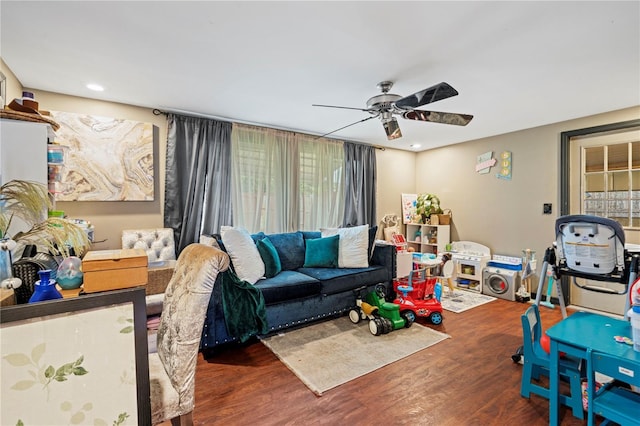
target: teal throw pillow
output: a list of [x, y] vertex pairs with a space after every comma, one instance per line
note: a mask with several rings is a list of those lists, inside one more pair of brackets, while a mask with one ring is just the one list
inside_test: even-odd
[[282, 269], [281, 262], [279, 256], [275, 247], [268, 237], [266, 237], [257, 241], [256, 246], [265, 266], [265, 278], [271, 278], [275, 276], [280, 273]]
[[306, 240], [305, 262], [303, 267], [315, 267], [338, 268], [339, 239], [341, 237], [338, 235], [329, 237]]

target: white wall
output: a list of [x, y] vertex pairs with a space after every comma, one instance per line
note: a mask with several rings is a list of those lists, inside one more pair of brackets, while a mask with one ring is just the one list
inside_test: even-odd
[[401, 200], [401, 193], [416, 193], [416, 171], [415, 167], [416, 163], [416, 154], [413, 152], [386, 148], [388, 149], [376, 151], [377, 169], [377, 204], [376, 208], [379, 228], [378, 235], [378, 239], [384, 239], [381, 221], [386, 214], [396, 214], [402, 221]]
[[[452, 239], [475, 241], [488, 246], [494, 254], [520, 256], [522, 249], [536, 250], [539, 260], [555, 238], [554, 223], [559, 214], [560, 190], [560, 133], [567, 131], [640, 118], [640, 106], [619, 111], [587, 117], [445, 147], [419, 153], [416, 158], [416, 192], [434, 193], [440, 197], [442, 207], [451, 209], [453, 213]], [[512, 180], [497, 179], [498, 167], [493, 167], [488, 175], [480, 175], [475, 170], [477, 156], [491, 150], [497, 158], [502, 151], [512, 151]], [[542, 214], [543, 203], [553, 203], [552, 215]], [[580, 188], [571, 188], [572, 193]]]

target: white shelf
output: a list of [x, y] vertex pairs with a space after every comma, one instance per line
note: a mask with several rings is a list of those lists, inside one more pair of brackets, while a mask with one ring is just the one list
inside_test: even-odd
[[[440, 254], [446, 252], [446, 245], [450, 243], [450, 225], [434, 225], [410, 223], [406, 225], [406, 239], [409, 246], [414, 248], [416, 252]], [[420, 230], [420, 241], [416, 240], [416, 233]]]

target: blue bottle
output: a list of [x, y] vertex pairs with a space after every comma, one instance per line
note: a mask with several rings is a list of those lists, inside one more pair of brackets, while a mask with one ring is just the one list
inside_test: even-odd
[[29, 303], [33, 303], [48, 300], [61, 299], [62, 297], [61, 293], [57, 290], [55, 280], [50, 278], [51, 270], [38, 270], [39, 280], [35, 282], [34, 287], [34, 292], [29, 300]]

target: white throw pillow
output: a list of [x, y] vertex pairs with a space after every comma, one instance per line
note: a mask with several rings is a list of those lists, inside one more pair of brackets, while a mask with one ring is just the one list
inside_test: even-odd
[[265, 267], [255, 243], [246, 229], [226, 226], [221, 226], [221, 235], [222, 241], [232, 261], [235, 272], [239, 278], [254, 285], [265, 273]]
[[322, 237], [332, 236], [337, 234], [340, 236], [339, 245], [338, 263], [340, 268], [360, 268], [369, 266], [368, 259], [368, 235], [369, 225], [362, 225], [348, 228], [321, 228], [321, 233]]

